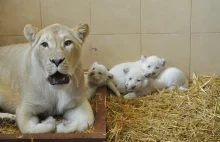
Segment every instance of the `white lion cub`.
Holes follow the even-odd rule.
[[[86,89],[87,98],[90,99],[94,96],[96,91],[98,87],[100,87],[104,85],[108,82],[113,79],[113,75],[112,74],[108,72],[107,68],[103,65],[98,63],[99,62],[94,62],[90,69],[89,68],[88,75],[85,77]]]
[[[165,67],[166,61],[164,58],[160,58],[157,56],[148,56],[150,57],[145,57],[145,64],[143,64],[142,68],[145,72],[145,76],[147,77],[151,77],[154,78],[158,76]]]
[[[110,69],[110,71],[109,72],[113,74],[114,78],[113,81],[112,81],[108,83],[108,87],[118,96],[121,96],[120,93],[125,94],[126,94],[127,90],[126,92],[125,83],[125,75],[123,70],[126,68],[145,68],[145,62],[146,57],[142,55],[140,60],[139,60],[135,62],[128,62],[119,64]]]
[[[188,80],[184,73],[180,70],[176,68],[172,67],[167,68],[165,69],[166,60],[164,58],[160,58],[156,56],[150,56],[152,57],[148,57],[146,64],[146,71],[145,76],[153,78],[153,87],[156,89],[162,90],[163,89],[167,89],[171,90],[177,87],[179,91],[187,91],[188,85]]]
[[[125,75],[125,86],[128,93],[129,94],[124,95],[124,98],[134,98],[134,97],[146,95],[152,92],[151,83],[149,79],[144,76],[144,73],[142,69],[140,68],[125,68],[123,71]]]
[[[159,75],[155,80],[154,78],[154,82],[153,84],[154,88],[161,90],[164,89],[172,90],[172,89],[176,88],[181,91],[188,91],[188,80],[186,76],[183,72],[184,71],[179,70],[178,68],[170,67],[165,69],[159,74]]]

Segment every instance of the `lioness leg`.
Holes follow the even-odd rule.
[[[21,105],[21,106],[17,108],[16,113],[17,119],[17,123],[21,132],[24,133],[45,133],[54,132],[55,130],[56,125],[55,124],[56,122],[54,118],[52,117],[48,117],[45,121],[41,122],[40,122],[39,118],[31,113],[27,108],[27,106],[23,105]]]
[[[57,133],[65,133],[77,131],[81,131],[88,127],[89,125],[93,124],[94,121],[94,117],[92,109],[88,101],[89,100],[85,100],[81,105],[75,108],[71,109],[66,112],[65,111],[64,118],[65,120],[58,124],[56,130]]]

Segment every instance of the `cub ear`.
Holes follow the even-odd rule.
[[[165,66],[166,62],[165,58],[161,58],[162,67],[163,66]]]
[[[141,61],[144,62],[147,58],[147,56],[141,55]]]
[[[88,24],[80,24],[73,29],[74,35],[74,36],[77,40],[77,42],[78,40],[81,45],[85,40],[89,33],[89,28]]]
[[[98,65],[98,62],[95,62],[91,65],[93,66]]]
[[[107,77],[108,75],[108,79],[106,80],[112,80],[114,78],[113,74],[112,74],[108,72]]]
[[[123,70],[124,74],[127,74],[129,72],[129,68],[124,68]]]
[[[36,35],[39,31],[39,29],[29,24],[27,24],[24,28],[24,34],[26,38],[29,42],[33,42],[36,38]]]

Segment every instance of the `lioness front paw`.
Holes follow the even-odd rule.
[[[44,123],[39,123],[34,126],[30,127],[27,129],[22,131],[22,133],[50,133],[55,132],[56,128],[56,127],[55,123],[48,122],[46,123],[42,122]]]
[[[56,122],[56,120],[51,116],[50,116],[43,121],[41,122],[44,124],[50,124],[48,123],[55,124]]]
[[[0,118],[1,120],[14,123],[16,120],[16,115],[7,113],[0,113]]]
[[[55,132],[56,128],[56,120],[52,117],[51,116],[49,117],[40,123],[43,124],[44,124],[46,128],[48,131],[49,132]]]
[[[77,122],[75,121],[70,121],[64,120],[56,126],[56,133],[62,133],[75,132],[77,127]]]

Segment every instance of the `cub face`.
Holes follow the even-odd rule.
[[[107,82],[113,79],[113,74],[109,73],[107,69],[104,65],[97,63],[99,62],[94,62],[90,69],[89,68],[88,75],[88,79],[89,83],[90,83],[97,86],[101,86],[105,84]]]
[[[81,51],[81,47],[84,41],[88,34],[89,29],[88,24],[80,25],[72,29],[58,24],[53,24],[41,30],[37,29],[37,28],[30,25],[26,25],[24,29],[24,34],[31,46],[35,61],[34,64],[38,64],[43,72],[45,77],[51,85],[68,84],[72,76],[80,61]]]
[[[156,56],[152,56],[146,57],[142,56],[141,58],[142,64],[142,69],[146,72],[143,74],[147,77],[155,78],[158,77],[159,74],[163,71],[165,67],[166,61],[164,58],[160,58]]]
[[[148,80],[144,75],[144,73],[142,69],[136,68],[126,68],[122,71],[124,71],[125,77],[125,87],[128,92],[133,92],[141,90],[142,88],[147,86],[148,82]]]

